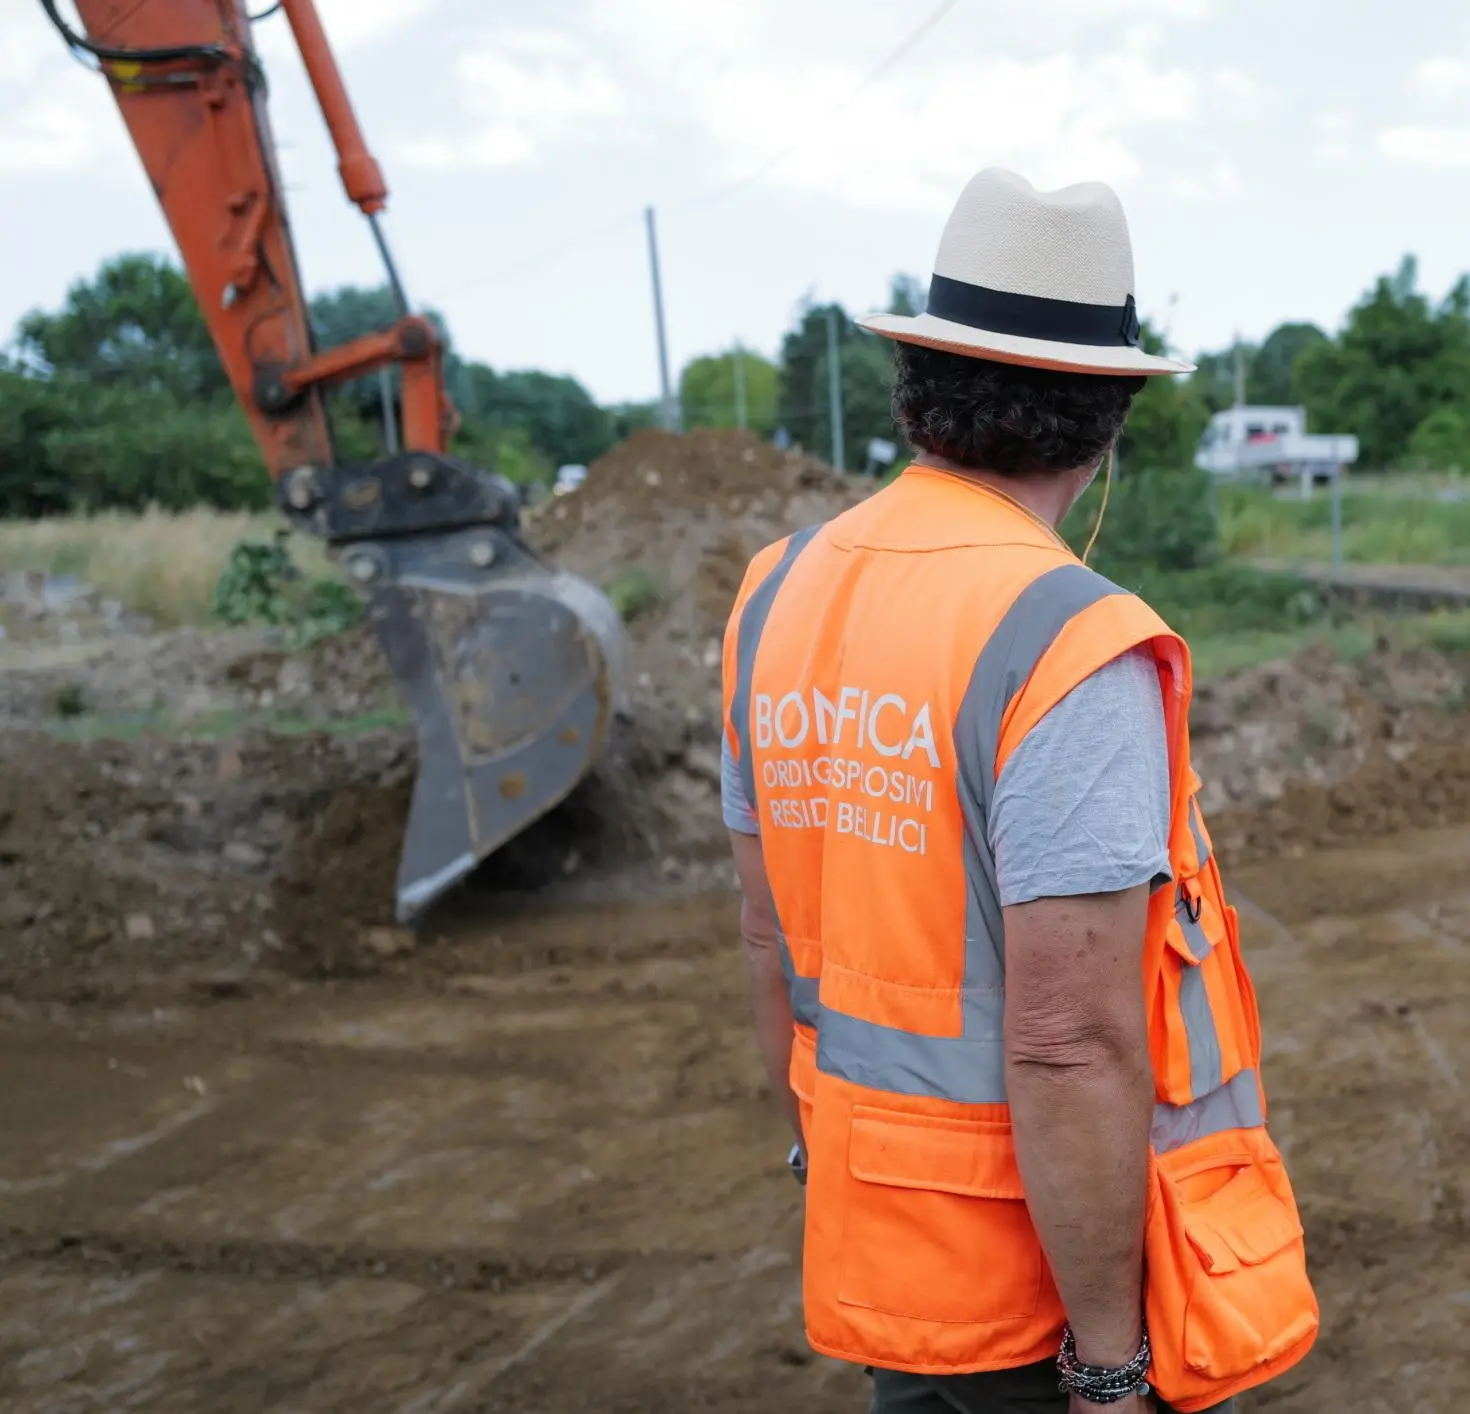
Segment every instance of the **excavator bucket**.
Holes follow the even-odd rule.
[[[624,701],[622,621],[611,602],[590,583],[541,563],[515,534],[480,524],[452,531],[389,538],[344,546],[343,559],[350,576],[367,592],[369,616],[386,657],[412,709],[418,735],[419,767],[397,881],[397,917],[406,924],[495,850],[566,797],[591,768]]]

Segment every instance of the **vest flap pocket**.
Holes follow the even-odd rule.
[[[848,1173],[842,1176],[842,1212],[837,1299],[843,1304],[923,1323],[970,1325],[1030,1320],[1038,1308],[1044,1272],[1042,1252],[1023,1195],[1007,1122],[958,1120],[859,1106],[853,1109],[848,1149]]]
[[[1147,1309],[1155,1356],[1154,1381],[1162,1397],[1171,1403],[1221,1398],[1221,1389],[1247,1387],[1252,1375],[1306,1347],[1318,1326],[1318,1306],[1306,1269],[1302,1229],[1284,1170],[1263,1136],[1261,1152],[1222,1154],[1216,1167],[1184,1165],[1174,1153],[1155,1163],[1155,1200],[1146,1227]],[[1176,1177],[1166,1171],[1173,1160]]]
[[[966,1121],[900,1113],[858,1106],[854,1111],[849,1150],[849,1170],[854,1178],[867,1183],[984,1198],[1024,1200],[1024,1193],[1007,1122]]]
[[[1304,1236],[1301,1222],[1271,1193],[1258,1169],[1251,1167],[1242,1170],[1217,1192],[1185,1213],[1186,1233],[1207,1272],[1224,1273],[1246,1266],[1259,1266]]]

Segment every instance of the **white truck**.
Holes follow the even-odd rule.
[[[1299,407],[1236,406],[1213,414],[1196,451],[1195,466],[1213,476],[1230,479],[1267,475],[1273,483],[1299,480],[1305,489],[1318,482],[1328,482],[1359,458],[1359,440],[1353,435],[1307,434],[1305,408]]]

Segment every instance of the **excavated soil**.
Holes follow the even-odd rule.
[[[632,573],[644,575],[657,601],[628,625],[635,688],[705,721],[719,718],[719,669],[724,625],[750,559],[761,548],[791,531],[831,518],[859,500],[861,493],[824,463],[796,452],[783,452],[754,436],[702,431],[681,438],[651,431],[638,433],[593,466],[582,488],[538,511],[529,532],[537,545],[561,564],[601,585],[612,586]]]
[[[749,1037],[742,959],[716,807],[719,632],[748,554],[768,539],[840,509],[854,494],[821,466],[734,436],[645,434],[594,467],[584,490],[542,511],[531,534],[567,565],[609,585],[634,564],[659,591],[630,625],[637,712],[594,779],[457,892],[416,936],[391,926],[391,884],[414,761],[407,729],[340,730],[381,706],[387,685],[368,642],[354,636],[297,656],[256,635],[80,635],[26,614],[31,655],[16,656],[17,623],[0,680],[0,1065],[0,1406],[7,1414],[532,1411],[855,1411],[865,1406],[862,1375],[809,1354],[800,1330],[799,1202],[780,1161],[786,1144]],[[1217,847],[1233,885],[1262,1002],[1272,1126],[1297,1179],[1325,1324],[1318,1350],[1295,1372],[1241,1402],[1246,1411],[1451,1414],[1470,1396],[1463,1332],[1470,1291],[1470,1133],[1463,1120],[1470,1047],[1470,772],[1464,663],[1381,646],[1354,663],[1316,652],[1201,689],[1193,729]],[[108,713],[148,721],[161,705],[172,722],[213,721],[216,739],[59,740]],[[217,729],[282,708],[328,730]]]

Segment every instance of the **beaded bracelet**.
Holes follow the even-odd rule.
[[[1133,1394],[1144,1398],[1151,1392],[1145,1377],[1151,1363],[1151,1350],[1146,1324],[1142,1328],[1140,1350],[1129,1363],[1120,1367],[1087,1366],[1077,1359],[1075,1337],[1069,1324],[1064,1330],[1057,1366],[1061,1378],[1060,1389],[1094,1404],[1103,1405],[1119,1402]]]

